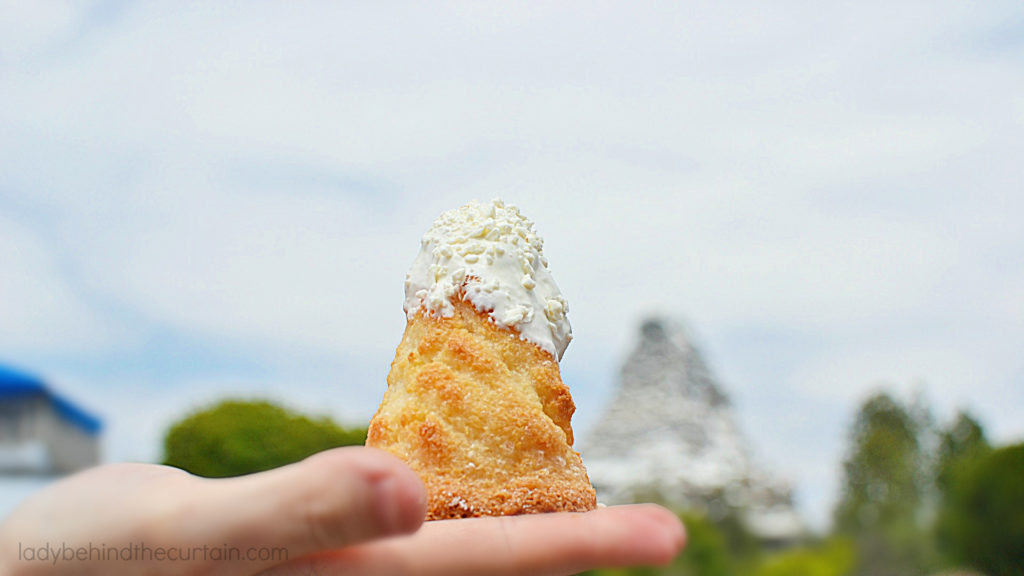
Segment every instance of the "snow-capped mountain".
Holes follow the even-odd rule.
[[[790,489],[754,465],[747,442],[737,426],[729,400],[685,328],[669,319],[653,318],[642,323],[639,342],[622,367],[616,396],[580,448],[600,501],[610,504],[655,500],[681,508],[713,510],[724,505],[744,511],[747,526],[762,538],[786,540],[797,536],[803,527],[793,508]]]

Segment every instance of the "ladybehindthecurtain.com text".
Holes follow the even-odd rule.
[[[65,542],[57,543],[47,543],[36,546],[18,545],[18,560],[28,562],[44,562],[56,565],[61,562],[192,562],[243,561],[283,563],[288,560],[288,549],[281,547],[260,547],[240,548],[224,544],[219,546],[149,546],[144,541],[116,547],[92,543],[74,546]]]

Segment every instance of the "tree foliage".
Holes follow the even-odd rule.
[[[924,505],[924,489],[928,484],[922,477],[926,457],[922,449],[923,418],[915,417],[915,412],[886,393],[877,393],[861,405],[850,433],[850,451],[842,466],[844,472],[841,497],[835,513],[836,527],[839,533],[852,538],[859,553],[858,573],[878,576],[907,574],[919,571],[930,563],[929,555],[932,549],[927,527],[922,525],[920,516]]]
[[[929,410],[920,402],[905,406],[885,393],[872,396],[862,405],[851,428],[840,501],[835,510],[835,531],[851,539],[857,552],[856,573],[884,576],[967,568],[979,569],[992,576],[1024,576],[1024,444],[993,450],[979,421],[969,414],[960,411],[946,428],[936,429]]]
[[[844,476],[841,501],[836,513],[836,524],[841,531],[856,532],[875,528],[906,516],[908,510],[912,510],[920,497],[916,480],[919,455],[917,427],[906,408],[887,394],[881,393],[868,399],[860,409],[852,429],[850,442],[852,450],[843,464]]]
[[[940,525],[945,527],[946,542],[959,561],[983,571],[992,576],[1024,576],[1024,442],[985,453],[977,458],[972,465],[961,471],[951,486],[947,502],[940,517]]]
[[[226,400],[194,412],[172,426],[164,438],[164,463],[205,477],[229,477],[266,470],[298,461],[317,452],[338,446],[359,445],[365,443],[366,429],[346,429],[325,417],[314,418],[299,414],[266,401]]]
[[[980,422],[967,412],[959,411],[949,428],[940,433],[937,460],[936,484],[941,496],[944,498],[966,471],[991,449]]]
[[[962,526],[956,493],[970,471],[991,449],[980,423],[972,416],[961,411],[947,429],[940,432],[937,451],[935,472],[938,506],[938,516],[935,526],[936,543],[946,562],[951,565],[961,564],[964,560],[956,545],[957,535]]]

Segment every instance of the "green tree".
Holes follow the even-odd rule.
[[[317,452],[339,446],[360,445],[365,442],[366,430],[343,428],[326,417],[314,418],[296,413],[266,401],[226,400],[190,414],[170,428],[164,439],[164,463],[205,477],[229,477],[261,471],[298,461]]]
[[[938,514],[934,527],[937,549],[941,551],[945,566],[950,568],[964,562],[956,547],[956,532],[960,529],[955,492],[970,470],[982,458],[992,450],[986,438],[981,423],[965,412],[959,411],[950,426],[939,433],[935,471],[935,482],[938,499]]]
[[[920,521],[925,485],[922,478],[924,457],[920,440],[922,425],[907,407],[885,393],[878,393],[867,399],[859,410],[850,433],[848,455],[843,464],[843,477],[840,501],[835,512],[835,522],[838,533],[853,538],[859,557],[857,572],[874,576],[899,575],[918,572],[925,568],[931,548],[929,535]]]
[[[940,493],[940,497],[944,498],[956,482],[976,461],[989,452],[991,448],[980,422],[964,411],[958,411],[954,420],[948,428],[940,432],[937,458],[936,485]]]
[[[959,561],[993,576],[1024,576],[1024,442],[992,451],[977,458],[973,465],[959,473],[950,487],[949,497],[940,517],[940,525],[944,527],[948,544]]]

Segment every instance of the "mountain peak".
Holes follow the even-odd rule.
[[[610,504],[655,499],[676,507],[705,508],[722,496],[750,512],[751,527],[767,516],[756,511],[771,510],[772,518],[788,517],[790,530],[798,531],[801,525],[792,508],[789,488],[771,478],[753,464],[747,441],[738,428],[727,396],[708,365],[690,329],[682,322],[663,316],[650,316],[640,323],[637,343],[623,364],[613,400],[581,446],[586,463],[600,500]]]

